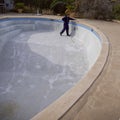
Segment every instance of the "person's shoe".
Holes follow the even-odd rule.
[[[60,33],[60,36],[62,36],[62,33]]]
[[[66,36],[71,36],[69,34]]]

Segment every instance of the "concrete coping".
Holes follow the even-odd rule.
[[[101,52],[97,60],[90,70],[87,73],[80,81],[79,80],[75,86],[74,86],[59,98],[42,111],[36,115],[30,120],[57,120],[63,118],[65,117],[66,115],[68,120],[73,117],[73,115],[77,114],[78,111],[74,111],[75,107],[78,107],[75,109],[79,109],[79,108],[80,107],[76,105],[79,101],[90,88],[93,84],[98,78],[101,74],[107,61],[109,54],[110,47],[109,42],[106,36],[98,29],[93,26],[86,24],[88,23],[82,22],[78,19],[77,18],[76,23],[78,23],[83,24],[91,28],[98,34],[99,34],[100,38],[102,41],[102,47]],[[26,16],[29,17],[35,17],[44,18],[55,19],[59,19],[62,17],[58,16]],[[17,17],[15,16],[2,16],[4,17],[0,17],[1,18]],[[72,113],[67,116],[68,113],[71,109]],[[19,17],[27,17],[25,16],[16,16]],[[80,104],[82,104],[81,102]]]

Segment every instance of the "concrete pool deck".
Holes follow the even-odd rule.
[[[104,33],[108,38],[110,42],[110,49],[108,58],[107,63],[101,73],[97,78],[97,79],[87,92],[81,98],[82,103],[83,103],[80,108],[76,113],[75,115],[73,114],[71,119],[68,117],[70,113],[68,113],[67,118],[65,113],[60,119],[65,120],[119,120],[120,116],[120,73],[120,36],[119,38],[120,30],[120,23],[102,21],[92,20],[86,20],[80,19],[78,21],[91,25],[95,27]],[[48,120],[46,119],[39,119],[39,117],[37,117],[36,120]],[[50,18],[59,18],[56,16],[50,16]],[[53,115],[54,117],[54,111],[56,111],[54,108]],[[39,16],[42,17],[47,17],[45,16]],[[50,118],[50,116],[47,117]],[[53,119],[48,119],[51,120]]]

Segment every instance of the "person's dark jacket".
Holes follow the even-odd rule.
[[[68,25],[70,20],[74,20],[74,19],[67,16],[66,16],[63,18],[62,19],[64,22],[64,26],[67,27],[68,27]]]

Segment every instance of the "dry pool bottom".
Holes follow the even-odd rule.
[[[90,70],[94,65],[100,54],[102,47],[102,40],[97,32],[92,28],[85,25],[72,22],[70,24],[70,32],[71,36],[69,37],[66,36],[65,33],[61,37],[59,34],[62,28],[63,24],[61,20],[57,20],[42,18],[5,18],[0,20],[0,120],[27,120],[31,118],[48,106],[61,96],[67,91],[78,83]]]

